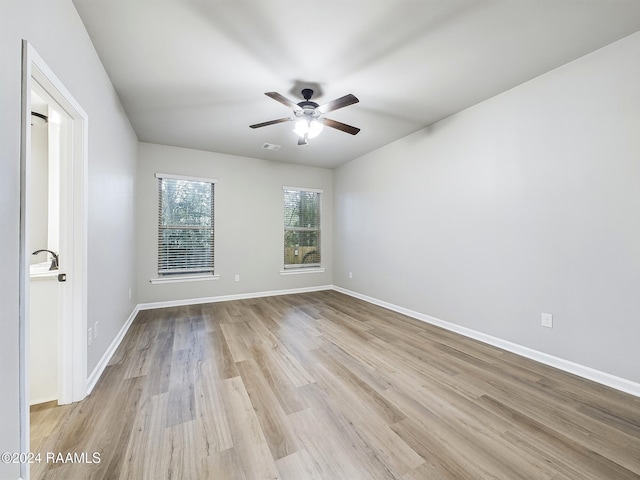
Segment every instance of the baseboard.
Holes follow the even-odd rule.
[[[114,339],[111,343],[90,375],[87,380],[87,395],[89,395],[97,383],[112,357],[119,346],[130,327],[137,314],[140,310],[139,306],[136,306]]]
[[[88,379],[88,394],[90,394],[131,325],[138,312],[142,310],[228,301],[329,290],[333,290],[408,316],[519,355],[618,390],[640,397],[640,384],[582,365],[486,334],[418,312],[334,285],[319,286],[293,289],[259,292],[254,292],[221,296],[169,301],[146,303],[137,305],[94,369]]]
[[[261,292],[252,292],[237,294],[189,299],[169,301],[155,302],[140,304],[136,307],[140,310],[190,305],[221,302],[226,301],[246,299],[292,294],[313,292],[334,289],[333,285],[319,286]]]
[[[337,286],[333,286],[333,290],[408,316],[499,348],[556,368],[615,389],[640,397],[640,384],[582,365],[529,348],[524,346],[489,335],[418,312]]]

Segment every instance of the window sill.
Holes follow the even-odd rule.
[[[178,276],[156,278],[150,279],[150,283],[155,284],[178,283],[218,280],[220,277],[220,275],[182,275]]]
[[[298,274],[317,273],[324,273],[327,269],[323,267],[319,268],[301,268],[285,269],[280,271],[280,275],[294,275]]]

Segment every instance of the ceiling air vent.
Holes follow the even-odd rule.
[[[261,148],[273,151],[277,151],[280,150],[281,146],[279,145],[272,144],[268,143],[264,143]]]

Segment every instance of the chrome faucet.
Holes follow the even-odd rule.
[[[35,251],[31,255],[36,255],[42,252],[47,252],[51,254],[52,256],[51,266],[50,266],[49,270],[57,270],[59,267],[59,255],[54,252],[50,250],[42,249]]]

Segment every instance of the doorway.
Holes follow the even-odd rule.
[[[37,328],[40,335],[44,324],[38,324],[35,317],[43,312],[50,321],[55,321],[55,328],[43,342],[54,350],[53,359],[56,376],[55,385],[48,385],[49,391],[53,391],[59,405],[81,400],[87,395],[87,286],[86,262],[87,254],[87,114],[28,42],[22,41],[22,104],[20,206],[20,414],[21,448],[23,452],[30,452],[30,404],[42,399],[32,398],[32,368],[47,362],[32,355],[34,347],[40,349],[38,335],[32,335],[32,327]],[[35,131],[36,123],[48,123],[46,147],[52,154],[44,162],[37,151],[43,149],[42,138],[32,145],[33,136],[42,137],[42,131]],[[41,283],[34,285],[33,294],[40,296],[43,285],[47,285],[48,297],[39,297],[32,311],[31,304],[33,271],[40,276]],[[28,464],[21,464],[21,478],[29,478]],[[49,250],[36,254],[39,260],[34,262],[32,253],[39,250]],[[38,195],[37,189],[45,190],[46,194]],[[46,308],[41,308],[46,301]]]
[[[59,106],[37,83],[33,81],[31,93],[31,147],[27,172],[26,199],[27,217],[26,240],[26,255],[31,252],[29,270],[29,402],[30,406],[60,401],[59,374],[60,298],[65,292],[66,284],[57,280],[60,269],[60,188],[61,158],[67,162],[61,147],[64,142],[64,134],[68,127],[69,119]]]

